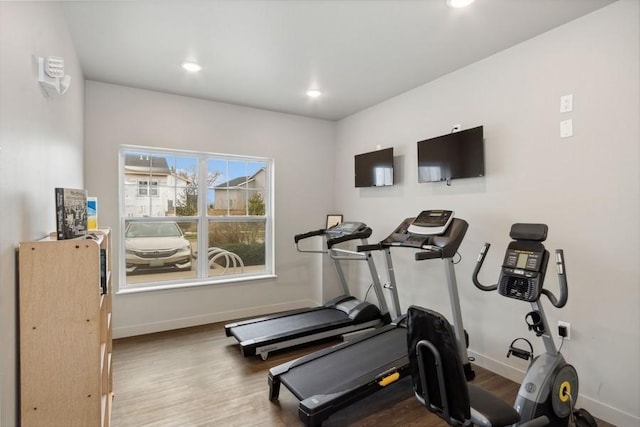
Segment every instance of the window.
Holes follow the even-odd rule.
[[[186,286],[273,276],[272,229],[272,160],[268,159],[128,146],[122,146],[120,152],[120,213],[122,252],[120,289]]]
[[[158,196],[158,191],[157,187],[158,183],[157,181],[153,181],[149,183],[148,181],[138,181],[138,196],[143,197],[150,195],[156,197]]]

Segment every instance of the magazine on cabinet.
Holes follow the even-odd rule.
[[[82,189],[60,188],[55,188],[56,222],[57,239],[59,240],[76,238],[85,236],[87,231],[87,191]]]

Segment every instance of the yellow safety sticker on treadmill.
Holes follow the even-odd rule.
[[[388,385],[398,380],[400,376],[401,375],[397,372],[394,373],[385,377],[381,380],[380,380],[378,384],[383,387]]]

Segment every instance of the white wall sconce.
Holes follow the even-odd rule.
[[[72,76],[64,75],[64,62],[63,58],[57,57],[38,57],[38,81],[48,97],[53,97],[63,95],[69,88]]]

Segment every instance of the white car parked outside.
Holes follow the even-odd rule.
[[[131,273],[143,270],[172,269],[182,271],[191,269],[192,257],[191,244],[185,237],[179,225],[173,221],[161,222],[129,222],[125,231],[126,271]]]

